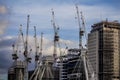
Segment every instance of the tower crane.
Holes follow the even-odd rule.
[[[26,40],[24,44],[25,44],[25,48],[24,52],[25,62],[24,60],[25,64],[24,77],[24,80],[28,80],[28,62],[31,62],[31,59],[28,55],[28,36],[29,24],[29,18],[30,16],[28,14],[27,19],[27,25],[26,36]]]
[[[35,42],[35,67],[37,67],[39,59],[39,54],[38,53],[39,45],[38,47],[37,43],[36,30],[36,26],[34,26],[35,36],[34,34]]]
[[[42,56],[43,51],[42,53],[43,49],[43,33],[41,31],[41,35],[40,46],[40,51],[39,53],[40,61]]]
[[[79,29],[79,49],[82,49],[82,38],[84,35],[84,30],[83,26],[81,26],[80,22],[80,18],[78,6],[76,5],[77,16]]]
[[[42,53],[42,37],[43,37],[43,33],[41,33],[41,48],[39,54],[38,53],[39,46],[37,46],[36,27],[34,26],[34,31],[35,31],[34,39],[35,38],[35,48],[36,50],[35,50],[36,52],[35,52],[35,69],[32,75],[29,80],[42,80],[42,75],[41,76],[42,72],[44,72],[44,70],[42,69],[42,67],[41,67],[42,65],[41,65],[42,63],[41,63],[42,61],[40,61],[40,58]],[[43,70],[43,71],[42,70]]]
[[[22,38],[23,44],[24,50],[25,48],[25,44],[24,35],[22,31],[22,25],[20,25],[20,33]]]
[[[15,61],[17,61],[18,57],[19,59],[18,54],[18,41],[20,37],[20,32],[18,35],[18,39],[15,44],[12,45],[13,49],[12,59]]]
[[[14,66],[15,66],[14,70],[16,71],[16,76],[15,74],[16,78],[14,79],[19,80],[24,80],[24,75],[23,77],[24,72],[23,74],[24,66],[18,63],[21,61],[17,60],[18,58],[18,52],[20,52],[19,47],[19,42],[21,42],[20,39],[21,41],[21,37],[22,29],[20,24],[20,28],[19,32],[18,37],[15,44],[12,45],[14,53],[12,55],[14,62]],[[22,33],[22,35],[23,35],[23,34]]]
[[[82,11],[80,12],[81,16],[82,26],[84,33],[84,35],[87,41],[87,35],[85,27],[85,22],[84,17]]]
[[[95,80],[94,70],[92,65],[88,59],[87,54],[88,50],[87,50],[84,56],[85,60],[84,60],[86,64],[87,68],[86,66],[87,70],[86,74],[88,71],[88,74],[90,74],[89,80]],[[86,39],[86,42],[88,40],[87,37],[86,29],[85,28],[85,24],[84,17],[82,12],[80,12],[81,16],[82,26],[84,29],[84,35]],[[86,48],[89,48],[87,46],[86,44]]]
[[[54,30],[54,50],[53,54],[54,60],[56,60],[57,54],[57,44],[59,40],[59,34],[58,36],[59,27],[56,26],[54,13],[53,8],[52,10],[52,23]]]
[[[78,6],[76,5],[77,16],[79,29],[79,46],[80,52],[80,56],[83,61],[85,72],[85,74],[86,80],[89,80],[88,76],[88,72],[86,63],[85,54],[82,54],[82,48],[83,50],[82,42],[82,38],[84,35],[84,26],[85,28],[84,24],[83,19],[81,16],[82,22],[82,27],[80,23],[80,18]],[[80,66],[80,65],[79,64],[79,66]]]
[[[13,49],[13,55],[12,53],[13,60],[18,61],[16,60],[20,57],[18,57],[18,51],[19,53],[18,48],[19,44],[18,46],[20,38],[22,32],[22,36],[23,34],[21,28],[22,25],[20,25],[19,34],[18,32],[18,37],[15,44],[12,45]]]
[[[83,22],[80,24],[80,16],[79,16],[79,9],[78,9],[78,6],[76,5],[76,11],[77,11],[78,26],[79,26],[79,49],[80,49],[80,57],[82,60],[83,61],[84,69],[85,71],[84,72],[85,72],[85,78],[86,78],[86,80],[95,80],[94,76],[93,78],[89,78],[89,71],[91,71],[90,69],[90,66],[89,65],[90,65],[90,62],[88,62],[88,60],[87,60],[87,51],[85,53],[82,53],[82,50],[83,50],[83,45],[82,45],[82,37],[84,37],[85,36],[87,41],[86,31],[85,31],[85,22],[84,21],[83,15],[82,12],[80,12],[81,15],[81,22]],[[92,76],[93,75],[92,73],[94,73],[94,71],[92,71],[92,73],[90,72]],[[89,63],[89,64],[88,64]],[[79,65],[80,66],[80,65]]]

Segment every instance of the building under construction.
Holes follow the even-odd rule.
[[[28,80],[80,80],[78,79],[82,80],[86,80],[85,77],[85,72],[82,59],[81,59],[79,51],[81,50],[78,49],[69,49],[68,52],[69,53],[63,56],[59,57],[58,56],[57,62],[54,63],[54,59],[53,56],[43,56],[42,59],[42,65],[35,69],[36,70],[28,71],[28,78],[29,76]],[[24,62],[20,61],[16,61],[11,67],[8,72],[8,80],[23,80],[24,76],[25,65]],[[38,75],[37,79],[36,76],[36,75]],[[42,79],[41,77],[42,75]],[[85,49],[84,50],[85,52]]]
[[[8,80],[23,80],[24,73],[25,67],[25,66],[24,62],[20,61],[17,61],[13,62],[12,66],[9,68],[8,73]]]
[[[68,52],[68,80],[86,80],[85,75],[85,69],[83,63],[84,65],[82,58],[81,59],[80,54],[84,54],[85,54],[85,50],[86,52],[85,48],[84,51],[81,53],[80,52],[80,50],[78,49],[69,49]]]
[[[93,68],[95,72],[95,74],[96,80],[120,80],[120,23],[117,22],[119,21],[108,22],[107,20],[105,21],[104,21],[97,23],[93,25],[92,24],[92,29],[88,36],[88,56],[89,60],[93,66]]]
[[[56,23],[55,20],[54,12],[52,9],[52,21],[54,32],[54,40],[53,38],[54,44],[53,55],[51,56],[44,56],[43,53],[42,49],[43,37],[43,33],[41,33],[41,37],[40,44],[38,44],[36,32],[36,27],[34,26],[35,35],[34,33],[35,51],[34,59],[35,66],[34,70],[30,71],[29,70],[29,64],[31,61],[30,53],[32,52],[32,49],[29,49],[28,37],[29,29],[29,14],[27,17],[27,21],[26,38],[24,35],[21,28],[20,27],[19,37],[17,38],[22,38],[23,48],[24,48],[22,52],[24,60],[20,61],[17,59],[19,58],[18,53],[22,51],[19,51],[18,48],[20,48],[16,45],[13,45],[13,52],[12,56],[14,61],[13,64],[8,71],[8,80],[120,80],[120,23],[119,23],[116,21],[113,22],[103,21],[99,23],[94,24],[92,27],[92,29],[88,36],[88,43],[86,47],[84,46],[83,45],[83,37],[87,37],[85,30],[85,25],[84,18],[81,11],[79,14],[79,10],[77,5],[76,4],[77,17],[78,21],[79,33],[79,48],[75,49],[70,49],[66,50],[69,52],[65,55],[62,55],[65,53],[61,51],[61,49],[59,39],[60,38],[58,32],[59,32],[59,28]],[[60,55],[61,56],[57,56],[57,50],[59,47]]]
[[[40,79],[36,78],[35,79],[36,75],[38,75],[38,72],[40,76],[41,75],[39,78],[42,76],[41,80],[59,80],[59,71],[58,67],[54,68],[53,65],[53,56],[45,56],[41,58],[43,59],[42,60],[43,64],[39,67],[40,69],[33,70],[29,70],[28,73],[28,78],[29,76],[28,80],[38,80]],[[15,61],[9,69],[8,72],[8,80],[24,80],[24,75],[25,65],[23,61]]]

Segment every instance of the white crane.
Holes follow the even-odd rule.
[[[35,67],[37,67],[39,59],[39,56],[38,51],[39,47],[37,41],[36,30],[36,26],[34,26],[35,36],[34,34],[35,42]]]
[[[24,44],[25,44],[24,48],[25,46],[24,55],[25,61],[24,59],[25,65],[24,76],[24,80],[28,80],[28,62],[31,62],[31,58],[27,55],[29,54],[28,51],[28,37],[29,25],[29,18],[30,16],[28,14],[27,19],[27,25],[26,36],[26,40]],[[30,49],[30,51],[31,51],[31,50]]]
[[[40,43],[40,48],[39,57],[40,62],[41,61],[43,50],[43,32],[41,32],[41,36]]]
[[[80,56],[83,62],[85,71],[85,76],[86,80],[95,80],[94,76],[94,72],[95,71],[91,70],[90,65],[91,65],[89,61],[88,63],[87,56],[87,50],[86,53],[82,53],[83,46],[82,43],[82,37],[85,35],[87,41],[87,38],[85,28],[85,24],[84,19],[82,13],[83,12],[80,12],[81,14],[81,22],[82,22],[80,25],[80,19],[79,10],[77,4],[76,6],[77,15],[79,30],[79,46],[80,52]],[[92,78],[89,77],[89,72],[91,76],[92,74]],[[80,65],[79,64],[79,66],[80,66]]]
[[[52,23],[54,30],[54,50],[53,54],[54,60],[56,60],[57,54],[57,46],[59,39],[58,30],[59,32],[59,27],[57,27],[55,21],[55,17],[53,9],[52,10]]]

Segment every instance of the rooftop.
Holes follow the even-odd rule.
[[[113,21],[110,21],[112,22],[105,20],[107,21],[103,21],[96,23],[91,26],[92,27],[92,31],[95,30],[96,30],[103,27],[114,28],[120,29],[120,24],[117,20]]]

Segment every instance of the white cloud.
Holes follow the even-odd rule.
[[[61,27],[59,28],[66,29],[72,29],[79,28],[74,26],[78,26],[77,24],[77,20],[75,20],[75,18],[76,14],[77,16],[75,7],[74,5],[66,4],[61,4],[61,6],[55,5],[49,5],[43,6],[45,5],[37,5],[21,6],[15,6],[17,7],[13,8],[13,12],[17,15],[25,15],[29,13],[31,16],[31,23],[34,24],[38,25],[38,29],[45,28],[43,29],[52,28],[51,26],[52,26],[50,21],[52,18],[51,12],[51,8],[53,8],[55,12],[55,17],[56,23]],[[120,18],[119,13],[120,11],[115,11],[117,10],[109,6],[101,5],[103,6],[99,5],[79,5],[79,10],[83,12],[87,26],[90,26],[94,23],[99,21],[104,20],[107,18],[111,20],[117,19],[118,20]],[[15,20],[20,19],[23,17],[17,18],[17,16]]]
[[[44,37],[43,39],[43,55],[47,55],[48,54],[48,55],[52,55],[53,54],[53,50],[54,50],[53,44],[54,44],[53,41],[50,40],[51,40]],[[60,39],[60,47],[57,45],[57,52],[58,52],[58,56],[60,54],[60,50],[59,49],[61,49],[63,51],[65,50],[67,44],[67,46],[70,46],[70,47],[75,47],[75,45],[76,43],[69,40]],[[33,53],[35,53],[35,41],[34,41],[33,37],[29,37],[29,43],[32,49],[33,49]],[[40,45],[40,37],[37,38],[39,46]],[[73,46],[74,43],[74,46]],[[39,39],[39,40],[38,39]]]
[[[29,13],[31,14],[31,23],[36,22],[40,22],[36,24],[38,24],[42,26],[43,27],[44,25],[47,31],[48,26],[50,28],[52,28],[50,24],[51,16],[52,16],[51,13],[51,8],[53,8],[55,12],[55,14],[56,18],[55,16],[56,21],[60,27],[60,28],[64,29],[68,28],[70,29],[77,28],[79,27],[75,27],[73,26],[77,26],[77,22],[74,18],[76,15],[76,10],[74,5],[65,4],[61,4],[61,6],[55,5],[50,5],[46,6],[42,5],[35,5],[21,6],[17,6],[13,8],[13,12],[14,14],[20,16],[20,18],[16,17],[12,19],[16,19],[14,20],[17,21],[17,19],[20,19],[22,22],[23,20],[21,16],[25,15]],[[114,8],[105,6],[103,5],[104,6],[97,5],[99,6],[93,5],[94,6],[86,5],[79,5],[79,9],[81,12],[82,10],[85,17],[86,23],[88,23],[87,26],[92,26],[88,24],[93,24],[95,22],[100,21],[106,18],[114,20],[114,19],[118,19],[120,18],[119,13],[119,11],[116,11]],[[53,46],[53,41],[44,38],[44,49],[47,51],[44,53],[54,53],[52,52],[53,47],[52,44]],[[66,44],[70,46],[71,46],[71,43],[73,46],[74,42],[67,40],[62,40],[61,38],[61,44],[62,42],[64,46]],[[29,42],[30,43],[30,47],[32,47],[36,44],[34,44],[34,40],[31,36]],[[39,30],[40,27],[38,27],[37,29],[39,32],[40,28]],[[38,41],[40,41],[39,39]],[[77,44],[74,47],[78,44],[74,43]]]
[[[12,44],[16,45],[15,46],[15,50],[16,50],[18,46],[18,54],[21,58],[23,56],[24,48],[24,44],[21,37],[17,38],[19,37],[9,36],[4,36],[6,37],[2,37],[0,40],[0,44],[2,45],[0,49],[0,51],[10,52],[12,53],[6,53],[9,54],[9,55],[13,53]],[[53,41],[51,41],[51,40],[44,37],[43,38],[43,55],[48,55],[46,54],[51,55],[53,54],[54,47],[53,46]],[[72,48],[76,46],[76,43],[72,41],[68,40],[60,39],[60,46],[57,45],[57,52],[58,56],[60,53],[60,49],[63,53],[64,52],[67,45],[68,48]],[[28,50],[32,49],[32,53],[31,56],[34,57],[35,53],[35,49],[36,51],[35,46],[35,41],[33,36],[28,36],[28,45],[29,49]],[[37,46],[40,46],[40,38],[38,35],[37,40]],[[39,53],[40,48],[38,51]],[[26,39],[25,37],[24,39]],[[20,50],[20,54],[19,52]]]

